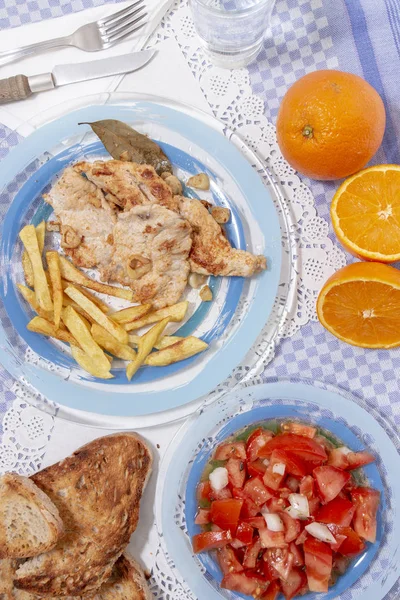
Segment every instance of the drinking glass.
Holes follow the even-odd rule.
[[[240,68],[246,65],[254,59],[260,51],[266,31],[270,25],[271,16],[275,0],[190,0],[193,15],[194,25],[206,52],[213,64],[227,68]]]

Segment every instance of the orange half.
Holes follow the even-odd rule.
[[[336,272],[325,284],[320,293],[317,302],[317,312],[319,320],[324,327],[339,339],[350,344],[366,348],[389,348],[400,346],[400,271],[392,267],[380,263],[360,262],[345,267]]]
[[[338,189],[332,201],[331,208],[331,218],[336,235],[345,247],[354,254],[368,260],[391,263],[400,260],[400,165],[380,165],[368,168],[347,179]]]

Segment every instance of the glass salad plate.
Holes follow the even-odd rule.
[[[188,598],[215,600],[238,600],[246,597],[219,587],[223,575],[211,553],[192,554],[191,537],[202,530],[193,523],[197,510],[196,488],[204,469],[216,448],[224,439],[250,425],[267,420],[293,419],[318,426],[330,432],[353,451],[368,450],[376,456],[376,462],[363,468],[370,486],[381,492],[381,502],[378,514],[377,542],[367,545],[366,551],[352,560],[349,568],[325,594],[308,593],[302,597],[308,600],[377,600],[398,598],[398,579],[400,575],[400,521],[398,513],[400,498],[400,481],[397,474],[400,468],[399,438],[374,409],[365,410],[348,394],[338,389],[308,382],[283,381],[254,386],[232,392],[190,418],[182,427],[169,447],[161,465],[156,496],[156,521],[164,553],[176,579],[188,593]]]
[[[281,191],[252,151],[219,122],[201,112],[164,99],[137,95],[114,94],[93,98],[85,98],[50,115],[51,122],[30,125],[32,132],[2,162],[0,169],[0,190],[3,207],[0,250],[1,270],[0,297],[0,361],[15,378],[35,395],[57,403],[59,416],[98,426],[119,427],[132,417],[136,426],[169,421],[190,413],[249,355],[251,367],[273,348],[293,297],[293,248],[289,233],[290,217],[283,207]],[[211,180],[211,191],[200,196],[218,205],[230,207],[232,218],[225,230],[233,246],[267,256],[268,269],[254,278],[209,278],[214,301],[202,304],[197,290],[188,290],[184,297],[191,303],[186,320],[178,325],[170,324],[166,332],[181,335],[197,335],[210,344],[205,353],[165,367],[143,367],[129,384],[125,377],[125,365],[116,361],[112,380],[100,380],[84,372],[72,359],[67,345],[26,330],[26,325],[34,315],[17,291],[17,283],[24,283],[21,264],[22,246],[17,235],[24,225],[49,219],[53,209],[41,198],[66,166],[83,159],[93,160],[110,157],[102,144],[88,128],[77,123],[115,118],[127,122],[159,143],[173,164],[175,172],[182,181],[197,172],[207,172]],[[46,235],[46,249],[57,247],[59,235]],[[262,332],[262,350],[251,351]],[[107,296],[107,300],[114,309],[126,306],[114,301]],[[38,407],[48,409],[47,402],[39,402]],[[242,379],[244,371],[235,381]]]

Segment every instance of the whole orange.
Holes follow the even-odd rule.
[[[277,137],[279,146],[283,155],[292,167],[310,178],[322,180],[332,180],[346,177],[362,169],[375,154],[382,142],[386,121],[385,109],[382,99],[374,88],[359,76],[349,73],[332,70],[321,70],[306,75],[293,84],[282,100],[277,121]]]

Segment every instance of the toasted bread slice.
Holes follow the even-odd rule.
[[[124,553],[115,564],[110,579],[105,582],[96,595],[91,598],[91,600],[152,600],[153,596],[148,587],[143,571],[133,558]],[[41,598],[24,591],[13,588],[12,577],[9,578],[8,595],[4,597],[4,600],[36,600],[41,600]],[[76,597],[60,597],[47,600],[87,600],[87,597],[82,598]],[[1,574],[1,562],[0,564],[0,576]]]
[[[20,566],[16,573],[14,583],[15,587],[40,596],[71,596],[94,595],[110,577],[115,563],[127,545],[131,535],[136,528],[139,516],[139,506],[142,493],[151,471],[152,456],[148,446],[137,434],[119,433],[94,440],[76,451],[73,455],[33,476],[33,480],[51,499],[57,507],[66,529],[66,534],[50,552],[28,560]]]
[[[11,558],[24,558],[36,556],[53,548],[64,531],[64,527],[56,507],[43,491],[36,486],[31,480],[14,473],[7,473],[0,478],[0,559]]]
[[[0,600],[12,600],[13,585],[14,565],[12,559],[5,559],[0,561]]]

